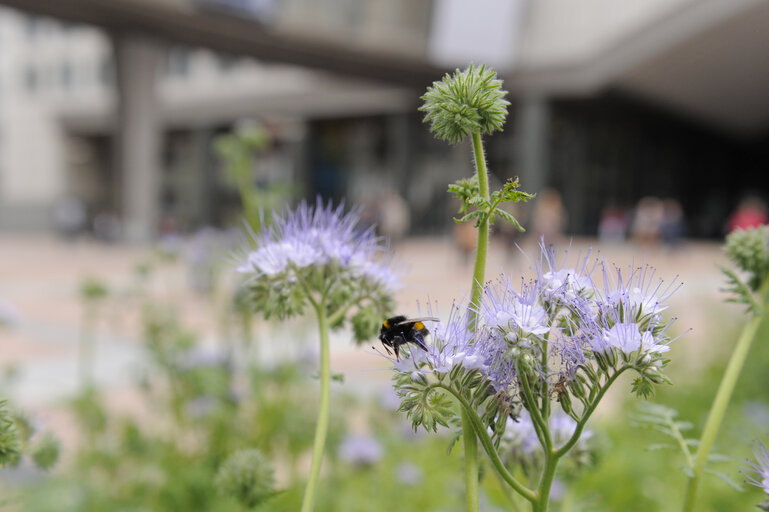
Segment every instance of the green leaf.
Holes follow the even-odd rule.
[[[705,468],[705,473],[713,475],[719,478],[735,490],[739,492],[744,492],[744,490],[740,484],[732,480],[727,474],[709,469]]]

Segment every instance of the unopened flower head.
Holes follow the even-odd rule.
[[[472,65],[463,71],[456,70],[453,75],[446,74],[442,80],[433,83],[422,98],[425,102],[420,110],[426,112],[425,122],[431,122],[431,129],[438,138],[445,140],[452,144],[456,144],[472,134],[488,134],[502,130],[507,114],[508,101],[503,98],[507,93],[501,87],[502,81],[497,79],[495,71],[484,66],[478,67]]]

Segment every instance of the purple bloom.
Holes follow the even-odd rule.
[[[680,288],[681,284],[673,282],[667,284],[661,279],[655,279],[655,270],[649,266],[640,267],[630,270],[629,277],[625,278],[619,268],[615,268],[613,273],[607,271],[607,262],[602,262],[601,267],[604,284],[602,296],[599,300],[603,309],[613,309],[626,318],[636,321],[649,320],[653,323],[659,323],[659,314],[668,307],[666,301]]]
[[[537,267],[538,281],[542,289],[541,294],[545,301],[568,305],[573,303],[580,298],[585,298],[592,295],[594,284],[592,280],[592,274],[596,265],[590,265],[590,250],[584,256],[578,255],[577,260],[573,266],[568,266],[569,250],[566,251],[560,265],[557,263],[554,250],[545,246],[543,239],[540,243],[541,253],[541,260]]]
[[[343,460],[355,465],[372,465],[379,461],[383,455],[383,449],[380,443],[373,437],[366,435],[351,435],[344,440],[339,447],[339,457]]]
[[[769,496],[769,450],[763,442],[756,442],[754,446],[754,454],[756,462],[747,461],[747,467],[743,468],[742,472],[747,478],[746,482],[760,488]]]
[[[485,331],[480,329],[476,333],[470,329],[471,313],[469,309],[454,305],[446,322],[429,322],[433,340],[426,351],[410,348],[407,357],[401,357],[400,361],[392,360],[396,371],[403,374],[410,373],[412,380],[417,380],[431,374],[441,377],[449,373],[458,366],[470,371],[477,370],[489,380],[496,390],[507,390],[515,379],[512,367],[500,365],[502,358],[498,351],[503,348],[486,336]]]
[[[246,261],[237,267],[238,272],[253,275],[255,279],[281,277],[291,280],[293,273],[312,267],[320,267],[343,271],[343,278],[358,280],[391,291],[397,287],[397,278],[389,268],[375,261],[384,249],[371,229],[360,231],[357,227],[359,220],[357,212],[344,213],[343,204],[333,209],[330,202],[326,207],[319,198],[314,208],[303,201],[295,210],[288,210],[283,216],[275,217],[273,226],[256,236],[256,249],[247,256]]]

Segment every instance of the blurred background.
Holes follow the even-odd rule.
[[[73,467],[87,430],[77,426],[78,411],[63,403],[84,388],[77,376],[82,339],[94,339],[93,381],[102,394],[105,411],[147,422],[147,368],[166,360],[153,351],[146,304],[172,306],[174,319],[195,336],[195,347],[214,352],[245,336],[233,326],[231,261],[248,207],[267,208],[318,196],[360,206],[364,222],[377,222],[379,233],[390,238],[408,284],[398,295],[399,309],[412,314],[417,300],[436,300],[444,310],[468,288],[473,235],[449,221],[457,209],[445,191],[448,183],[471,174],[472,150],[468,143],[452,147],[433,138],[417,110],[425,87],[448,71],[473,63],[494,65],[509,92],[510,112],[505,130],[486,141],[493,186],[518,175],[523,190],[539,194],[535,200],[514,210],[527,232],[495,231],[489,269],[516,275],[531,265],[514,244],[532,253],[539,238],[579,252],[595,246],[619,264],[648,261],[667,279],[679,274],[686,284],[675,300],[680,330],[695,329],[677,344],[679,376],[692,384],[718,370],[720,343],[739,327],[741,311],[722,305],[719,244],[730,229],[767,223],[769,184],[769,12],[768,0],[647,0],[643,2],[528,0],[0,0],[0,310],[8,327],[0,330],[7,394],[41,414],[63,441],[63,468]],[[385,396],[390,376],[385,361],[351,344],[344,331],[334,339],[334,367],[345,374],[351,401]],[[317,345],[313,323],[300,321],[279,325],[256,325],[260,364],[275,368],[283,361],[314,361]],[[668,510],[657,499],[666,482],[647,475],[639,490],[572,510]],[[768,417],[764,396],[747,400],[756,419]],[[740,441],[769,429],[766,421],[732,434]],[[365,420],[354,416],[340,432],[370,432]],[[74,501],[73,510],[110,510],[107,505]],[[709,402],[687,401],[696,423]],[[178,501],[149,506],[154,510],[186,510]],[[454,510],[453,505],[421,503],[418,510]],[[328,496],[328,510],[364,510],[335,502]],[[38,475],[8,478],[38,482]]]

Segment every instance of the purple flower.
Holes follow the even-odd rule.
[[[671,282],[667,284],[661,279],[655,279],[655,270],[649,266],[640,267],[630,270],[629,275],[626,279],[619,268],[615,267],[613,272],[607,271],[607,262],[601,262],[601,269],[604,285],[602,296],[598,300],[603,310],[612,309],[621,314],[621,316],[635,321],[648,320],[655,324],[660,322],[660,313],[668,307],[666,301],[680,288],[681,283]]]
[[[754,446],[754,454],[756,462],[746,461],[747,466],[741,470],[743,474],[747,478],[746,483],[759,487],[769,496],[769,450],[763,442],[756,442]]]
[[[339,457],[343,460],[355,465],[372,465],[379,461],[383,455],[383,449],[380,443],[373,437],[366,435],[350,435],[343,441],[339,447]]]
[[[432,373],[440,378],[449,373],[458,366],[471,371],[477,370],[488,379],[497,390],[508,390],[514,379],[513,367],[500,365],[503,359],[499,351],[505,349],[486,335],[486,331],[480,328],[476,333],[470,328],[472,315],[470,309],[454,305],[446,322],[429,322],[432,339],[427,351],[411,348],[406,357],[401,357],[400,361],[392,360],[396,371],[402,374],[411,374],[411,378],[416,381]]]
[[[592,275],[596,265],[590,265],[590,250],[584,256],[578,255],[577,260],[573,266],[568,265],[569,255],[569,250],[565,251],[561,264],[557,263],[554,249],[545,246],[543,238],[540,242],[541,256],[540,262],[537,267],[538,281],[542,289],[541,292],[543,300],[568,305],[580,298],[585,298],[592,295],[594,286]]]
[[[326,207],[319,198],[314,208],[303,201],[295,210],[288,210],[283,216],[275,217],[273,225],[256,236],[256,249],[249,254],[244,262],[237,267],[238,272],[253,275],[255,279],[266,278],[286,278],[290,281],[296,272],[312,267],[337,271],[341,270],[344,275],[336,277],[357,280],[392,291],[397,288],[397,278],[389,267],[375,261],[383,252],[383,247],[371,229],[362,231],[358,230],[359,217],[356,211],[345,213],[343,204],[333,209],[330,202]]]

